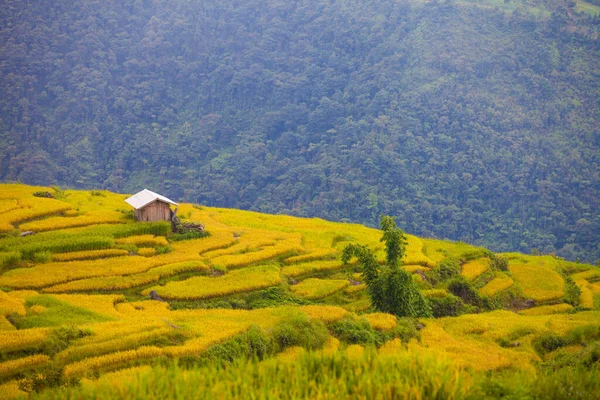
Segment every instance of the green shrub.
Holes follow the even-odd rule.
[[[567,276],[563,278],[565,282],[564,287],[565,294],[564,297],[565,301],[573,306],[579,306],[579,300],[581,295],[581,291],[577,284],[573,280],[571,277]]]
[[[542,367],[547,370],[558,370],[566,368],[576,368],[583,367],[587,369],[600,368],[600,342],[596,342],[584,347],[579,351],[574,353],[571,351],[561,350],[557,350],[556,354],[548,361],[542,364]]]
[[[502,303],[501,301],[488,296],[481,296],[480,299],[480,303],[482,308],[489,311],[498,309],[502,309]]]
[[[159,254],[166,254],[171,252],[174,250],[173,247],[169,246],[158,246],[155,248],[157,256]]]
[[[396,327],[391,330],[390,334],[394,337],[400,339],[404,343],[408,343],[412,339],[420,339],[419,328],[424,327],[416,319],[408,318],[397,318],[397,323]]]
[[[348,316],[332,324],[331,327],[332,334],[341,341],[348,344],[376,345],[380,345],[383,343],[382,338],[377,335],[375,330],[372,328],[367,320],[363,318],[356,319],[350,316]]]
[[[481,306],[481,298],[477,290],[474,286],[463,277],[461,276],[457,276],[450,281],[448,285],[448,291],[454,295],[460,298],[465,302],[477,306]]]
[[[468,399],[520,399],[543,400],[563,400],[568,399],[583,400],[599,398],[600,390],[600,370],[594,368],[590,370],[580,366],[575,368],[567,368],[559,370],[546,370],[534,377],[524,373],[506,371],[506,372],[483,374],[476,377],[475,385],[471,388]]]
[[[237,360],[262,360],[273,353],[273,343],[269,337],[257,326],[252,326],[248,331],[232,339],[220,344],[214,345],[196,359],[192,358],[187,358],[182,361],[189,366],[193,365],[200,366],[211,365],[219,367],[223,367],[232,363]]]
[[[0,254],[0,268],[9,267],[11,267],[17,265],[21,260],[21,256],[20,252],[12,251]]]
[[[483,249],[475,249],[477,250],[473,250],[465,252],[460,255],[460,261],[462,262],[466,262],[480,258],[481,258],[487,255],[488,251],[489,250]]]
[[[254,292],[249,295],[246,301],[248,308],[251,309],[271,307],[285,305],[296,305],[309,304],[310,302],[304,299],[297,297],[282,287],[278,286]]]
[[[82,324],[94,322],[101,322],[113,319],[107,316],[95,313],[84,308],[74,306],[59,300],[49,295],[38,295],[27,299],[26,304],[28,308],[34,305],[40,305],[48,309],[42,313],[38,314],[28,312],[25,316],[11,314],[11,320],[17,329],[25,329],[37,327],[43,327],[60,326],[66,324]]]
[[[48,251],[43,251],[35,253],[34,253],[32,257],[32,260],[37,263],[47,263],[51,261],[52,259],[52,253]]]
[[[563,338],[559,336],[554,333],[548,333],[538,337],[532,341],[532,344],[537,353],[543,356],[544,355],[567,345],[567,341]]]
[[[444,282],[454,277],[459,275],[461,271],[461,267],[457,258],[451,257],[447,257],[437,264],[433,271],[438,281]]]
[[[298,313],[282,321],[272,329],[271,334],[273,338],[275,352],[278,352],[292,346],[299,346],[311,350],[317,349],[322,347],[326,341],[329,335],[328,331],[323,322],[319,320],[311,320],[304,314]]]
[[[48,336],[42,347],[42,352],[50,356],[52,356],[64,350],[71,345],[73,341],[91,335],[91,331],[87,329],[83,329],[71,324],[72,325],[62,326],[53,330]]]
[[[492,270],[507,271],[509,270],[509,262],[507,258],[502,256],[499,256],[495,254],[492,254],[488,257],[490,257],[490,266]]]
[[[588,325],[577,327],[572,330],[566,335],[566,339],[569,344],[584,344],[596,340],[600,340],[600,325]]]
[[[206,231],[187,231],[189,232],[181,233],[173,233],[173,234],[169,236],[169,240],[174,241],[178,241],[196,239],[200,238],[209,237],[210,233]]]
[[[589,369],[583,366],[575,368],[567,368],[543,374],[542,374],[535,380],[530,381],[531,398],[543,400],[581,400],[596,399],[600,398],[600,370],[596,368]]]
[[[427,300],[433,312],[433,316],[437,318],[449,316],[456,316],[461,315],[464,311],[464,304],[462,300],[458,297],[452,294],[448,294],[447,296],[439,298],[434,297],[432,298],[428,298]]]

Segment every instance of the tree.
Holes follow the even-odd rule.
[[[393,217],[382,216],[380,223],[383,233],[381,241],[385,243],[386,251],[386,265],[379,264],[374,253],[366,245],[350,244],[343,249],[342,260],[346,265],[353,256],[358,259],[371,301],[375,309],[402,317],[428,317],[432,315],[431,309],[414,283],[410,274],[401,268],[406,246],[406,239],[403,231],[397,227]]]

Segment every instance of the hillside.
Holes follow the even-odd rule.
[[[142,186],[153,187],[172,198],[216,206],[376,225],[380,214],[396,215],[409,233],[476,243],[498,251],[542,252],[595,263],[600,257],[600,198],[599,49],[597,4],[562,0],[360,1],[303,0],[299,1],[106,1],[86,0],[73,3],[7,1],[0,14],[0,180],[127,192]]]
[[[406,385],[430,399],[433,390],[443,398],[482,394],[494,386],[480,386],[478,379],[499,379],[507,373],[520,374],[520,381],[533,394],[548,372],[567,371],[558,378],[548,374],[548,385],[576,379],[580,395],[599,394],[592,352],[600,336],[600,268],[547,256],[531,256],[514,253],[496,255],[482,248],[461,243],[409,237],[403,268],[409,272],[439,318],[424,318],[415,321],[373,311],[358,264],[343,265],[339,253],[349,243],[366,244],[382,262],[385,257],[380,231],[359,225],[186,204],[180,204],[178,214],[184,221],[204,223],[209,236],[191,239],[171,233],[169,223],[135,223],[124,195],[101,191],[82,191],[4,184],[0,186],[0,289],[0,392],[8,397],[23,394],[19,389],[35,390],[77,382],[81,385],[66,393],[54,389],[41,393],[48,398],[77,398],[119,396],[138,398],[174,396],[168,387],[178,381],[190,390],[190,379],[200,379],[207,392],[235,398],[249,389],[298,397],[328,393],[344,393],[343,379],[356,379],[356,390],[368,393],[378,385],[386,389],[400,378],[393,372],[408,368]],[[322,386],[302,386],[303,379],[315,379],[302,368],[324,368]],[[263,361],[219,370],[239,358],[247,347],[255,350],[249,355]],[[451,293],[456,282],[467,282],[476,294]],[[362,378],[340,377],[347,365],[363,371]],[[572,372],[575,358],[588,368],[583,376]],[[458,268],[451,281],[442,278],[453,264]],[[496,259],[508,259],[508,269],[494,267]],[[346,366],[326,380],[336,362]],[[290,360],[297,360],[302,369],[287,370]],[[515,390],[515,379],[505,380],[506,390]],[[372,371],[380,371],[374,381],[363,381]],[[168,375],[171,382],[165,386],[156,382]],[[165,301],[149,300],[151,290]],[[310,357],[332,357],[331,364]],[[164,367],[176,358],[180,367]],[[215,382],[232,380],[226,389]],[[277,384],[297,376],[284,387]],[[36,232],[22,238],[19,232]],[[250,387],[235,386],[244,380]],[[187,395],[202,399],[208,394]],[[486,378],[482,371],[495,371]],[[292,333],[301,328],[301,338]]]

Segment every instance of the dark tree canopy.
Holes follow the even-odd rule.
[[[372,304],[376,310],[393,314],[402,317],[428,317],[432,315],[430,307],[413,281],[411,274],[401,268],[406,242],[403,231],[397,227],[393,218],[384,215],[381,219],[381,226],[383,230],[382,241],[386,244],[387,261],[386,265],[379,265],[375,255],[367,246],[354,244],[347,245],[343,250],[342,261],[347,264],[352,257],[357,257]]]
[[[600,60],[599,19],[577,13],[569,0],[425,2],[394,1],[138,0],[25,1],[5,0],[0,8],[0,180],[109,190],[133,193],[146,186],[175,199],[209,205],[376,224],[379,214],[395,215],[409,233],[465,241],[498,251],[551,252],[572,259],[595,260],[600,257]]]

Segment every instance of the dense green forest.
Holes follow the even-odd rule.
[[[380,214],[396,215],[399,226],[411,233],[483,244],[497,251],[537,251],[593,261],[600,257],[600,16],[576,12],[576,3],[563,0],[396,1],[370,0],[222,0],[24,1],[6,0],[0,10],[0,180],[130,192],[146,187],[178,200],[211,205],[376,224]]]

